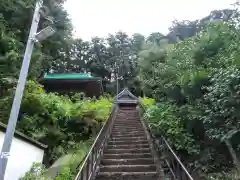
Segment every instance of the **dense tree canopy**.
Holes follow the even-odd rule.
[[[180,40],[173,44],[161,44],[157,46],[154,44],[140,53],[139,58],[139,78],[145,93],[155,98],[158,104],[148,110],[145,116],[149,121],[155,132],[164,135],[178,151],[179,155],[184,157],[189,169],[193,168],[201,174],[225,170],[229,168],[234,164],[237,169],[240,170],[239,153],[239,114],[239,56],[238,54],[240,46],[239,42],[240,34],[238,16],[238,12],[233,10],[225,10],[221,11],[215,11],[209,16],[200,21],[175,23],[172,29],[180,35]],[[231,164],[228,159],[232,159]]]

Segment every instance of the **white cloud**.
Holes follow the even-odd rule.
[[[160,0],[67,0],[65,6],[72,20],[75,30],[75,36],[83,38],[85,40],[89,40],[93,36],[98,36],[103,37],[108,35],[108,33],[113,33],[122,30],[129,34],[140,33],[147,35],[153,32],[158,32],[167,33],[169,27],[174,19],[181,20],[194,20],[208,15],[211,10],[220,9],[231,7],[230,4],[233,4],[236,0]]]

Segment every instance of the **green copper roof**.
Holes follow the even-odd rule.
[[[92,79],[95,78],[90,75],[91,74],[81,73],[64,73],[60,74],[54,73],[52,74],[46,74],[44,75],[44,79]]]

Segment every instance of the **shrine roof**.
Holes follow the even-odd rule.
[[[94,79],[100,79],[102,78],[97,78],[90,75],[91,74],[83,73],[53,73],[49,74],[45,74],[44,77],[45,80],[49,79],[58,80],[56,79],[69,80],[74,80],[89,79],[89,80]]]
[[[101,80],[101,78],[92,76],[90,74],[84,73],[50,73],[52,74],[48,73],[50,74],[45,74],[43,78],[43,80]]]

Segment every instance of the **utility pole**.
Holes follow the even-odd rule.
[[[119,67],[117,66],[117,62],[115,62],[115,71],[116,75],[115,73],[116,77],[116,95],[118,95],[119,91],[119,80],[118,82],[119,76],[118,77],[119,73]]]
[[[40,13],[41,9],[43,6],[43,0],[37,0],[34,13],[33,16],[32,23],[27,43],[23,60],[21,69],[17,86],[11,110],[7,128],[5,135],[3,144],[0,157],[0,180],[4,180],[5,173],[12,142],[12,138],[13,139],[16,126],[20,107],[26,82],[27,77],[32,53],[34,47],[34,43],[47,37],[53,34],[54,30],[49,27],[45,29],[38,33],[37,32],[38,26],[40,19]]]
[[[118,79],[119,79],[118,75],[119,71],[118,66],[117,69],[116,80],[117,92],[117,96],[119,92],[119,83]]]

